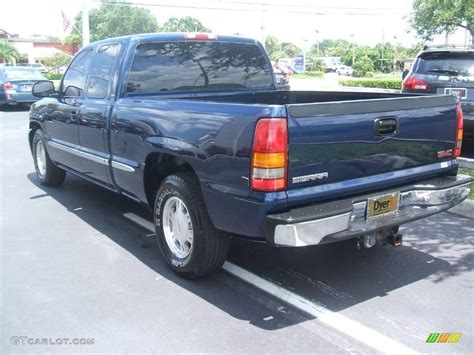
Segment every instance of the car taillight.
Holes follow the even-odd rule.
[[[191,33],[184,33],[184,37],[185,39],[204,40],[216,40],[217,38],[218,37],[214,34],[202,33],[195,33],[189,32]]]
[[[257,123],[255,132],[252,152],[251,177],[251,188],[255,190],[269,192],[286,190],[287,186],[287,165],[288,143],[288,131],[286,118],[262,118]]]
[[[455,142],[453,156],[454,158],[458,158],[460,156],[461,152],[463,136],[463,115],[461,105],[458,103],[456,106],[457,125],[456,132]]]
[[[407,77],[403,82],[402,87],[403,85],[403,90],[416,91],[428,91],[429,89],[429,85],[425,82],[416,78],[412,77]]]
[[[3,84],[3,88],[6,90],[10,90],[14,89],[14,86],[9,82],[7,82]]]

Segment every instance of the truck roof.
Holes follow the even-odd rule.
[[[169,33],[165,32],[163,33],[151,33],[137,34],[119,37],[109,38],[91,43],[86,47],[94,47],[102,44],[114,42],[126,42],[133,39],[139,42],[166,41],[203,40],[212,40],[224,42],[233,42],[253,44],[259,43],[255,39],[233,35],[219,35],[207,33],[181,32],[177,32]]]

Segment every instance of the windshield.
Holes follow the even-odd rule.
[[[5,76],[7,80],[42,80],[46,78],[40,73],[36,70],[32,69],[26,70],[28,69],[6,69],[5,72]]]
[[[237,88],[251,88],[270,87],[274,84],[270,66],[266,61],[261,49],[256,44],[231,43],[202,41],[188,41],[184,42],[165,42],[145,43],[137,46],[129,75],[127,86],[127,93],[143,93],[164,92],[168,91]]]
[[[434,74],[439,73],[439,75],[474,76],[474,53],[430,53],[420,58],[417,66],[415,72],[422,74]]]

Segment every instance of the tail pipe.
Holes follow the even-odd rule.
[[[359,249],[361,244],[366,248],[371,248],[377,243],[383,245],[389,244],[395,247],[398,247],[402,245],[402,235],[398,231],[400,227],[392,227],[394,228],[383,229],[379,231],[366,235],[360,237],[357,243],[357,246]]]

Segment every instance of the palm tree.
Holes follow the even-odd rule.
[[[14,46],[7,42],[0,42],[0,59],[3,59],[3,63],[12,62],[20,57],[20,54]]]

